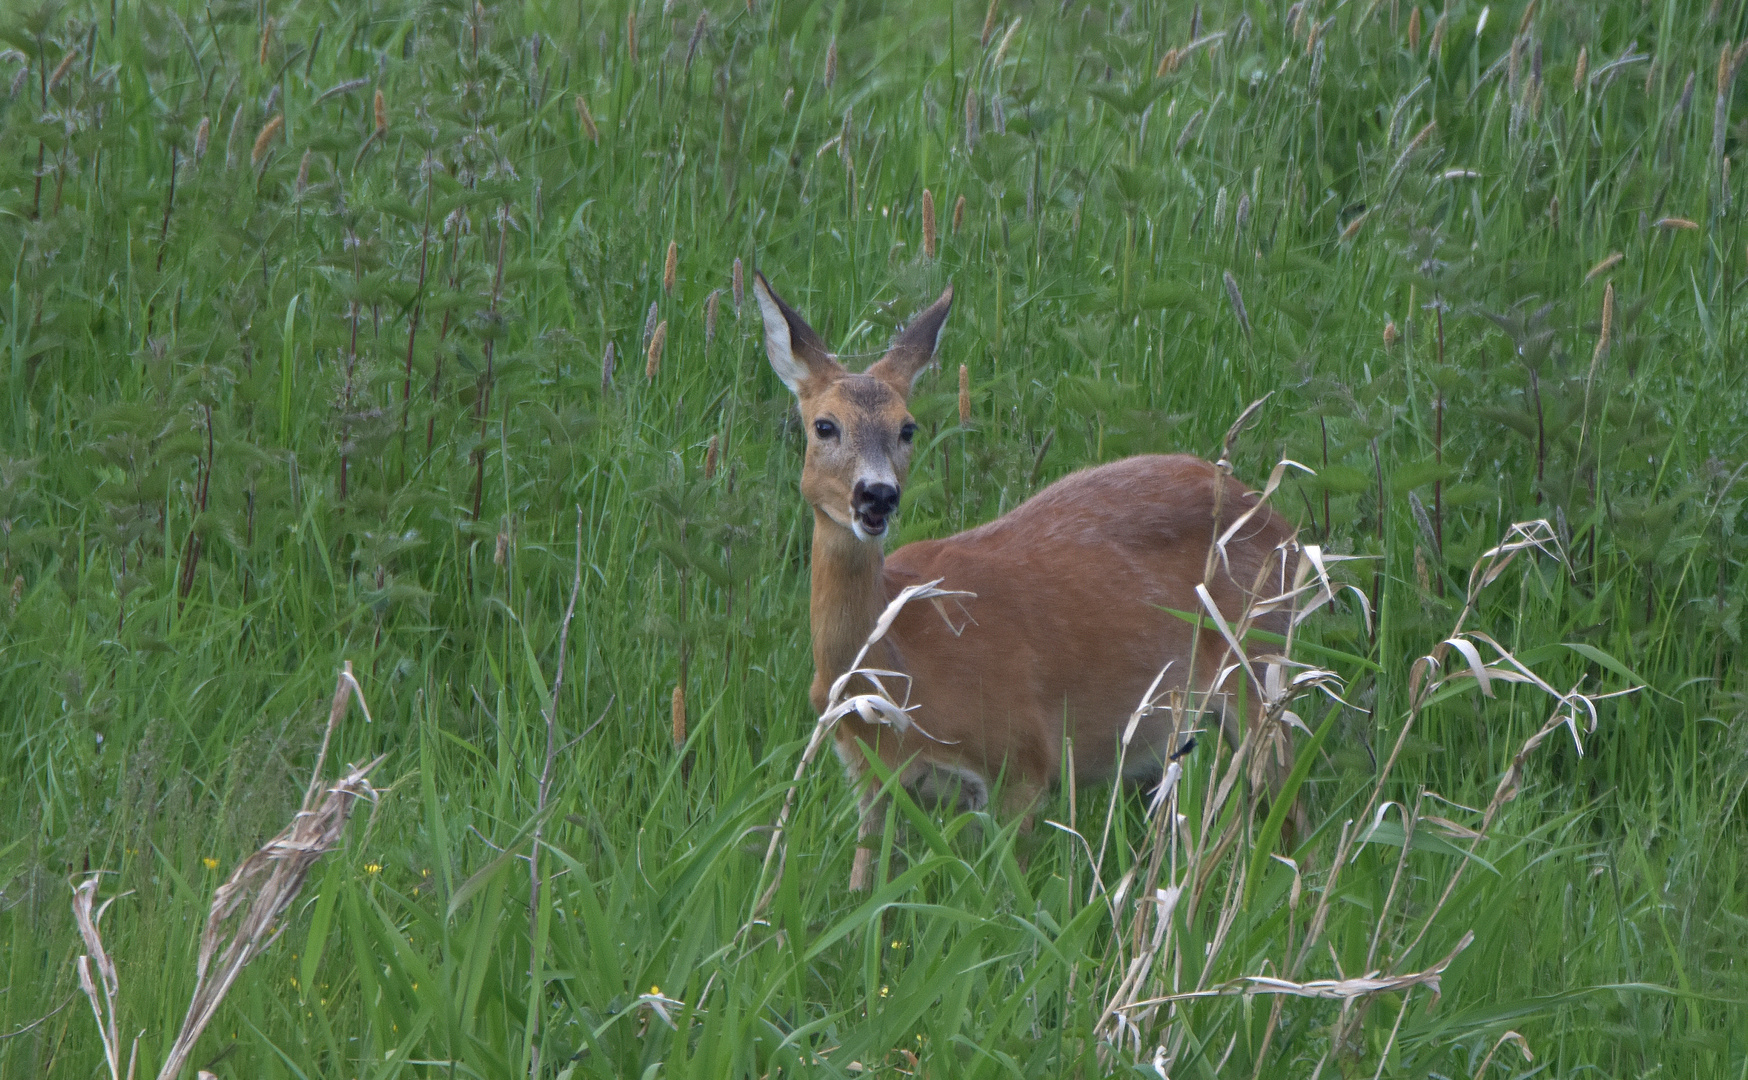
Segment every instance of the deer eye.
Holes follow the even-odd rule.
[[[838,436],[839,430],[836,424],[829,420],[821,419],[814,422],[814,430],[817,436],[822,439],[833,439]]]
[[[907,421],[901,428],[899,434],[901,441],[908,444],[913,441],[917,427],[916,423]]]

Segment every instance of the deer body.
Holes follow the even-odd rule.
[[[811,704],[823,714],[833,682],[849,670],[888,603],[902,588],[939,579],[943,588],[975,593],[971,599],[907,605],[861,665],[909,677],[882,682],[913,709],[904,729],[845,716],[834,732],[838,754],[862,789],[864,838],[872,830],[874,789],[860,744],[870,747],[907,787],[931,797],[957,786],[962,801],[980,807],[1000,776],[1007,810],[1024,813],[1062,773],[1065,747],[1072,746],[1074,778],[1081,783],[1158,774],[1188,725],[1169,707],[1143,715],[1126,750],[1121,737],[1151,686],[1162,704],[1173,691],[1188,691],[1235,736],[1241,690],[1222,636],[1171,613],[1204,611],[1195,587],[1204,583],[1217,609],[1234,620],[1264,584],[1283,590],[1284,547],[1292,541],[1293,529],[1215,465],[1190,456],[1141,456],[1087,469],[1059,480],[1001,518],[952,537],[911,543],[886,556],[881,543],[908,469],[912,421],[904,404],[914,378],[930,361],[951,300],[951,289],[902,333],[890,352],[864,374],[849,373],[837,365],[805,322],[772,293],[761,274],[755,281],[773,367],[797,395],[809,439],[801,490],[815,510],[810,610],[815,668]],[[866,887],[869,848],[859,848],[851,887]],[[1284,635],[1290,615],[1283,610],[1255,624]],[[1217,538],[1254,509],[1220,554],[1209,556]],[[1244,712],[1258,716],[1254,690]]]

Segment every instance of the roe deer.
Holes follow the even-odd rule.
[[[856,742],[864,742],[911,789],[934,797],[958,782],[963,802],[983,806],[992,781],[1005,773],[1004,810],[1025,815],[1060,774],[1066,737],[1078,783],[1128,778],[1157,776],[1182,736],[1174,707],[1144,714],[1126,752],[1118,753],[1124,730],[1152,687],[1155,700],[1194,701],[1221,715],[1227,739],[1237,745],[1238,711],[1253,726],[1264,717],[1255,684],[1236,691],[1231,654],[1219,631],[1197,629],[1168,610],[1201,612],[1200,584],[1227,620],[1237,619],[1269,579],[1284,593],[1294,528],[1214,464],[1188,455],[1132,457],[1065,476],[995,521],[944,539],[913,542],[883,557],[883,541],[906,479],[917,426],[906,407],[915,379],[932,361],[952,300],[952,287],[902,331],[882,358],[858,375],[839,365],[814,330],[755,275],[769,362],[798,400],[807,440],[800,490],[815,512],[811,555],[812,705],[823,715],[833,683],[848,671],[884,609],[901,589],[933,580],[969,593],[952,625],[930,604],[905,607],[862,665],[907,675],[911,724],[900,729],[846,715],[833,732],[839,756],[860,790],[862,819],[851,888],[867,888],[878,784]],[[1250,772],[1278,791],[1288,735],[1279,720],[1270,722],[1273,754],[1258,748]],[[1285,635],[1292,612],[1278,609],[1251,625]],[[1248,511],[1252,516],[1215,553],[1214,544]]]

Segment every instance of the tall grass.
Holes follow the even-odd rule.
[[[0,821],[0,1068],[7,1076],[98,1072],[106,1048],[79,995],[72,883],[96,872],[119,989],[113,1030],[155,1071],[189,1003],[210,895],[302,802],[335,673],[350,660],[374,715],[337,728],[331,758],[376,766],[377,803],[312,873],[280,939],[241,976],[188,1061],[222,1075],[1112,1075],[1622,1075],[1745,1075],[1748,986],[1737,962],[1748,896],[1740,802],[1748,777],[1741,648],[1745,388],[1734,312],[1748,260],[1740,228],[1743,2],[1570,5],[881,3],[454,4],[375,0],[360,5],[51,3],[0,14],[0,253],[0,606]],[[1063,790],[1028,837],[1011,821],[890,804],[875,894],[847,894],[856,800],[831,768],[794,773],[810,730],[805,509],[796,493],[802,438],[743,301],[741,267],[763,269],[846,358],[870,353],[949,280],[959,303],[913,406],[923,430],[898,542],[984,522],[1070,469],[1140,451],[1216,454],[1244,406],[1273,391],[1231,458],[1253,484],[1294,459],[1273,500],[1331,555],[1341,598],[1299,627],[1297,657],[1341,676],[1343,702],[1299,709],[1319,739],[1302,775],[1317,830],[1289,863],[1267,857],[1268,817],[1219,796],[1213,739],[1186,759],[1167,815],[1140,789]],[[1194,992],[1427,974],[1350,1000]],[[793,789],[781,883],[752,927],[771,824]],[[1531,673],[1583,714],[1566,734],[1536,683],[1475,678],[1453,628],[1494,672]],[[1523,521],[1547,526],[1485,589],[1469,573]],[[1172,857],[1230,838],[1230,853],[1187,884]]]

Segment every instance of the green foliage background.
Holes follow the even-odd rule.
[[[1159,1043],[1174,1075],[1470,1075],[1507,1029],[1523,1033],[1536,1062],[1505,1046],[1485,1074],[1748,1076],[1748,875],[1739,807],[1748,772],[1741,652],[1745,391],[1741,345],[1743,96],[1730,49],[1748,35],[1742,1],[1128,4],[729,0],[610,3],[217,2],[16,6],[1,17],[0,186],[0,613],[0,1072],[90,1076],[103,1059],[76,982],[68,881],[101,870],[125,1033],[154,1072],[182,1016],[210,890],[296,809],[341,661],[355,664],[374,718],[342,726],[338,760],[385,754],[378,801],[316,871],[280,942],[242,978],[194,1058],[223,1076],[559,1075],[849,1075],[850,1065],[944,1076],[1148,1074]],[[1276,497],[1329,550],[1375,557],[1347,574],[1378,610],[1369,627],[1352,600],[1307,625],[1352,701],[1310,775],[1317,834],[1303,884],[1308,895],[1403,721],[1410,662],[1449,633],[1471,563],[1515,521],[1547,517],[1569,557],[1523,561],[1492,587],[1476,622],[1557,686],[1648,689],[1606,703],[1594,734],[1549,742],[1422,946],[1403,953],[1459,856],[1414,844],[1404,894],[1386,896],[1404,841],[1361,844],[1305,978],[1362,974],[1374,934],[1397,971],[1427,966],[1473,929],[1437,1000],[1392,994],[1353,1014],[1326,1000],[1289,1002],[1276,1032],[1252,998],[1197,1000],[1118,1048],[1094,1034],[1116,980],[1112,923],[1081,844],[1063,831],[901,809],[882,850],[893,882],[870,899],[845,893],[855,806],[833,766],[803,780],[786,880],[764,928],[733,942],[754,898],[764,837],[808,729],[807,515],[796,494],[802,437],[732,276],[758,266],[843,355],[868,355],[949,280],[959,290],[942,357],[913,404],[924,431],[898,539],[939,536],[990,518],[1070,469],[1140,451],[1216,453],[1243,406],[1272,391],[1235,463],[1256,484],[1282,454],[1312,467]],[[1471,823],[1549,703],[1507,688],[1429,709],[1386,795]],[[1273,862],[1216,950],[1185,949],[1163,988],[1280,971],[1293,874]],[[563,742],[540,859],[553,881],[530,910],[526,856],[579,512],[584,580],[556,713]],[[1144,830],[1143,792],[1120,792],[1105,882],[1117,878]],[[1101,790],[1044,812],[1089,834],[1103,826]],[[690,722],[684,766],[670,739],[671,693],[683,681]],[[939,207],[939,257],[923,255],[923,190]],[[972,380],[972,424],[957,423],[955,364]],[[1214,935],[1212,904],[1183,919],[1190,945]]]

